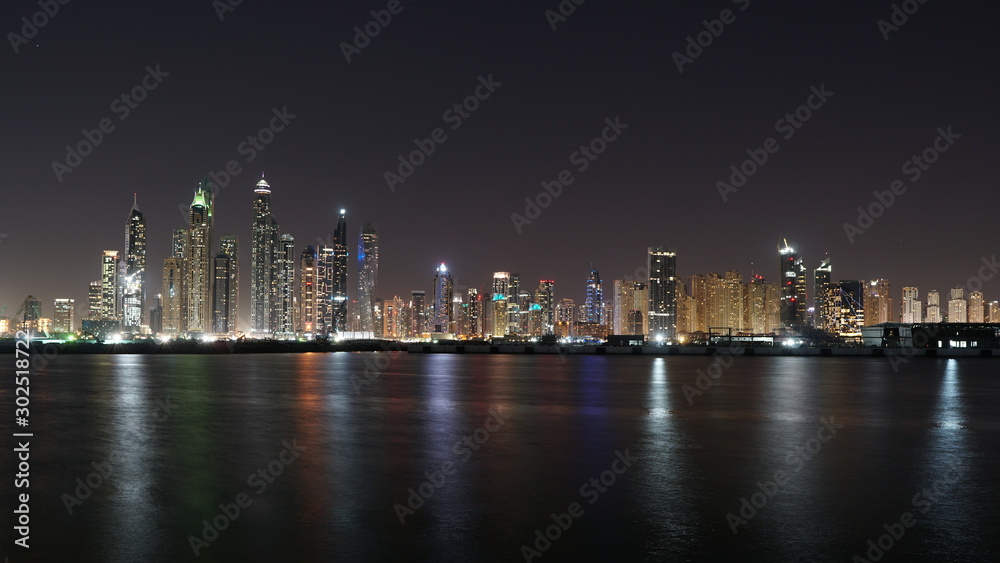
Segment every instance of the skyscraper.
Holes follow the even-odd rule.
[[[346,217],[346,210],[341,208],[334,237],[333,294],[332,293],[334,330],[339,333],[347,330],[348,313],[347,309],[348,303],[348,277],[347,273],[348,265],[348,251]]]
[[[968,322],[973,323],[985,323],[985,307],[984,294],[980,291],[973,291],[970,295],[968,307]]]
[[[604,305],[602,283],[599,273],[596,269],[591,268],[586,283],[585,322],[600,324],[603,322],[604,314]]]
[[[509,325],[507,311],[507,304],[511,287],[511,273],[507,272],[495,272],[493,277],[492,286],[492,293],[487,296],[488,301],[483,305],[489,308],[486,315],[487,326],[485,327],[485,331],[493,336],[507,336]],[[497,305],[498,301],[502,301],[502,305]]]
[[[988,323],[1000,323],[1000,301],[994,301],[989,304]]]
[[[784,245],[779,248],[780,280],[782,290],[781,295],[781,324],[784,329],[796,330],[804,326],[807,316],[806,273],[804,264],[793,248],[783,241]]]
[[[221,252],[214,258],[214,277],[212,331],[218,334],[225,334],[229,332],[230,321],[228,317],[230,309],[229,304],[231,276],[231,260],[228,254]]]
[[[649,303],[648,290],[646,284],[635,280],[614,280],[613,285],[613,329],[614,334],[629,335],[647,334],[648,311]]]
[[[96,319],[101,317],[102,313],[102,280],[98,280],[90,282],[88,290],[88,319]]]
[[[453,318],[453,280],[444,263],[442,263],[437,269],[433,282],[433,300],[432,304],[433,310],[432,317],[428,325],[429,332],[444,333],[449,331]]]
[[[146,223],[143,215],[138,209],[136,195],[134,201],[133,207],[126,222],[125,237],[125,276],[123,282],[123,330],[127,332],[139,333],[145,320],[146,270]]]
[[[647,330],[650,338],[656,340],[672,341],[676,339],[677,304],[676,293],[676,252],[660,247],[648,247],[647,258],[647,266],[649,274],[649,284],[648,289],[649,297]],[[695,296],[697,309],[697,294]]]
[[[227,332],[230,334],[237,334],[239,327],[239,244],[237,235],[224,235],[220,237],[220,251],[228,256],[230,276],[229,283],[228,306],[226,314],[228,321],[228,327]]]
[[[358,246],[358,286],[359,330],[366,332],[374,332],[373,301],[376,295],[377,279],[379,242],[376,222],[365,221],[360,232]]]
[[[890,285],[888,281],[884,279],[870,280],[866,285],[864,301],[865,319],[864,326],[871,326],[891,322],[894,320]]]
[[[426,292],[421,290],[412,290],[410,303],[411,315],[410,336],[415,337],[419,337],[427,330],[426,313]]]
[[[328,246],[323,246],[317,252],[317,272],[316,276],[317,298],[317,332],[321,334],[329,334],[334,331],[334,315],[333,294],[335,254],[334,249]]]
[[[814,307],[815,317],[814,328],[825,329],[831,325],[829,317],[830,309],[827,303],[832,282],[832,268],[831,259],[827,256],[822,261],[819,267],[814,270]]]
[[[276,262],[278,243],[278,224],[271,213],[271,187],[263,177],[255,186],[254,192],[251,249],[251,333],[261,335],[274,333],[272,325],[273,311],[277,297],[277,278],[278,274]]]
[[[927,295],[927,317],[926,322],[931,323],[938,323],[942,322],[942,317],[940,309],[940,298],[938,290],[930,290]]]
[[[163,305],[162,294],[157,293],[153,299],[153,306],[149,308],[149,327],[152,335],[162,334],[163,330]]]
[[[948,304],[948,323],[964,323],[968,322],[968,305],[964,295],[964,289],[961,287],[957,287],[950,290],[951,298]]]
[[[306,333],[317,333],[317,254],[314,246],[307,246],[302,252],[300,260],[300,296],[299,303],[302,310],[301,315],[301,330]]]
[[[708,332],[708,300],[707,279],[705,275],[701,274],[695,274],[690,277],[690,289],[692,298],[694,302],[691,322],[695,332]]]
[[[187,330],[183,323],[183,313],[184,309],[182,305],[183,293],[183,273],[180,259],[172,257],[164,260],[162,279],[163,310],[162,331],[167,334],[177,335]]]
[[[865,312],[867,304],[864,300],[865,288],[865,282],[856,280],[841,280],[837,285],[837,298],[840,304],[840,314],[837,321],[837,332],[838,336],[855,338],[860,337],[865,320]]]
[[[762,334],[767,333],[767,314],[766,310],[767,294],[767,285],[764,278],[759,275],[755,275],[746,287],[745,306],[746,315],[744,329],[754,334]]]
[[[903,287],[902,311],[901,322],[909,324],[922,322],[922,311],[918,287]]]
[[[176,229],[172,231],[171,242],[171,252],[170,256],[179,260],[183,260],[185,256],[185,251],[187,236],[187,229],[182,228],[180,229]]]
[[[103,252],[102,260],[101,283],[101,295],[100,318],[120,320],[120,261],[118,251],[107,250]]]
[[[277,273],[275,299],[272,309],[272,331],[287,337],[294,335],[295,329],[294,323],[295,263],[294,238],[289,234],[281,234],[276,251],[275,261]]]
[[[211,292],[213,275],[212,262],[214,214],[213,194],[210,182],[206,176],[202,181],[194,196],[191,205],[185,257],[184,272],[185,276],[184,287],[186,294],[186,330],[190,332],[212,332],[211,313],[212,296]]]
[[[53,316],[55,332],[70,332],[74,331],[75,299],[54,299],[54,312]]]
[[[540,306],[541,314],[542,331],[541,334],[546,335],[554,334],[555,316],[554,280],[540,280],[538,289],[535,294],[535,303]]]

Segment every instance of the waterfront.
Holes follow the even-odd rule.
[[[991,360],[915,358],[893,368],[888,358],[735,357],[717,365],[710,357],[557,356],[341,353],[244,355],[59,355],[32,377],[32,560],[131,561],[383,561],[523,561],[522,545],[536,548],[537,536],[577,502],[583,511],[534,561],[688,560],[843,561],[864,553],[907,510],[916,518],[880,560],[989,560],[999,554],[1000,495],[997,491],[1000,381]],[[250,502],[209,541],[203,523],[221,515],[220,505],[238,505],[243,493]],[[80,504],[67,500],[95,469],[94,462],[109,472]],[[748,519],[742,504],[760,490],[766,499]],[[26,558],[10,549],[7,526],[3,552],[16,562]],[[420,503],[408,498],[423,485],[430,497]],[[6,475],[14,473],[10,456],[0,460]],[[191,535],[206,543],[195,557]],[[734,535],[728,513],[743,520]],[[913,499],[937,483],[939,493]],[[7,386],[2,401],[14,401]]]

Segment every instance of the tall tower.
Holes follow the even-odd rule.
[[[447,333],[453,320],[453,281],[451,275],[443,262],[437,269],[433,282],[433,300],[432,304],[433,310],[432,317],[428,325],[430,332]]]
[[[274,303],[277,297],[277,273],[276,262],[278,242],[278,224],[271,214],[271,188],[262,175],[254,190],[251,248],[251,333],[261,335],[273,333],[272,318]]]
[[[942,322],[942,318],[940,308],[940,293],[936,290],[932,290],[927,293],[926,323],[938,323]]]
[[[279,240],[276,255],[276,271],[277,269],[275,300],[272,309],[272,322],[273,332],[287,336],[293,335],[295,330],[294,321],[294,301],[295,265],[294,238],[289,234],[281,234]]]
[[[411,293],[411,300],[410,304],[411,314],[411,323],[410,336],[417,337],[425,332],[427,327],[426,318],[425,295],[425,291],[419,290],[413,290]]]
[[[300,260],[300,297],[299,302],[301,309],[301,330],[305,333],[317,333],[317,254],[314,246],[307,246],[302,252]]]
[[[868,282],[865,289],[864,303],[865,317],[864,326],[871,326],[891,322],[893,321],[891,292],[889,280],[881,279],[876,279]]]
[[[101,286],[100,317],[108,319],[120,319],[120,276],[120,261],[118,251],[105,250],[102,257]]]
[[[648,247],[647,265],[649,276],[649,286],[648,329],[650,339],[672,341],[676,339],[677,303],[676,288],[677,284],[676,269],[676,251],[660,247]],[[695,294],[696,302],[699,295]]]
[[[541,325],[543,335],[549,335],[554,334],[555,318],[554,280],[540,280],[538,289],[535,294],[535,304],[539,304],[541,312]]]
[[[970,295],[968,307],[968,322],[973,323],[982,323],[986,322],[984,294],[980,291],[972,291]]]
[[[229,269],[230,275],[228,283],[228,304],[226,315],[228,322],[227,332],[235,335],[238,331],[239,309],[239,244],[237,235],[223,235],[220,239],[220,252],[227,255],[229,259]]]
[[[831,324],[828,317],[829,309],[827,302],[832,281],[832,268],[831,259],[827,256],[822,261],[819,267],[814,270],[814,328],[824,329]]]
[[[602,284],[599,272],[591,267],[586,283],[585,322],[601,324],[603,320],[604,313],[603,312],[604,306]]]
[[[225,334],[229,332],[230,321],[228,317],[230,311],[229,300],[232,262],[228,254],[221,252],[213,259],[214,270],[213,307],[212,326],[212,332],[219,334]]]
[[[360,321],[359,328],[362,332],[374,332],[373,303],[376,293],[379,242],[376,222],[365,221],[360,232],[358,246],[358,313]]]
[[[806,273],[804,265],[794,249],[788,245],[787,241],[783,241],[783,246],[779,248],[780,281],[781,285],[781,322],[782,328],[795,330],[801,328],[805,323],[807,315],[806,292]]]
[[[333,290],[332,294],[333,302],[333,317],[334,331],[339,332],[347,331],[348,315],[347,308],[348,304],[347,283],[348,255],[346,217],[346,210],[341,208],[334,237]]]
[[[143,214],[138,210],[137,201],[137,196],[134,196],[134,204],[126,223],[125,244],[125,278],[123,282],[123,329],[127,332],[138,333],[144,323],[145,317],[146,271],[146,224]]]
[[[947,321],[950,323],[964,323],[968,322],[968,303],[964,296],[964,288],[960,287],[950,289],[951,298],[948,303],[948,317]]]
[[[211,323],[212,287],[213,274],[212,261],[214,213],[213,195],[210,182],[206,176],[201,183],[193,198],[190,208],[190,215],[184,267],[186,296],[187,332],[211,332],[213,327]]]
[[[918,323],[922,322],[922,316],[921,303],[919,300],[919,291],[917,287],[904,287],[902,291],[903,296],[902,303],[902,311],[901,322],[907,324]]]

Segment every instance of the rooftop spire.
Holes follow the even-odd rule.
[[[134,211],[138,211],[137,198],[137,193],[134,192],[134,200],[133,209]]]

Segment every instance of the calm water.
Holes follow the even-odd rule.
[[[880,561],[984,561],[1000,557],[1000,362],[985,360],[914,359],[895,374],[887,359],[741,358],[690,404],[684,391],[712,361],[708,358],[404,355],[394,358],[372,383],[357,390],[349,378],[385,355],[340,354],[201,356],[59,356],[32,382],[31,557],[12,545],[10,524],[3,525],[1,554],[15,561],[525,561],[521,550],[575,502],[582,510],[535,561],[851,561],[910,510],[916,517]],[[443,467],[451,470],[423,488],[434,493],[401,522],[395,507]],[[68,500],[79,487],[113,451],[115,462],[83,501]],[[216,519],[226,527],[195,556],[188,536],[203,538],[204,521]],[[14,472],[8,431],[0,464],[6,483]],[[220,506],[240,500],[248,502],[233,521],[220,515]],[[744,497],[756,512],[731,531]],[[5,413],[14,401],[8,384],[0,394]],[[283,452],[286,442],[301,449],[295,457]],[[262,468],[270,482],[247,478]],[[618,460],[617,452],[634,458],[630,467]],[[939,493],[913,498],[937,484]],[[6,485],[4,509],[14,489]]]

